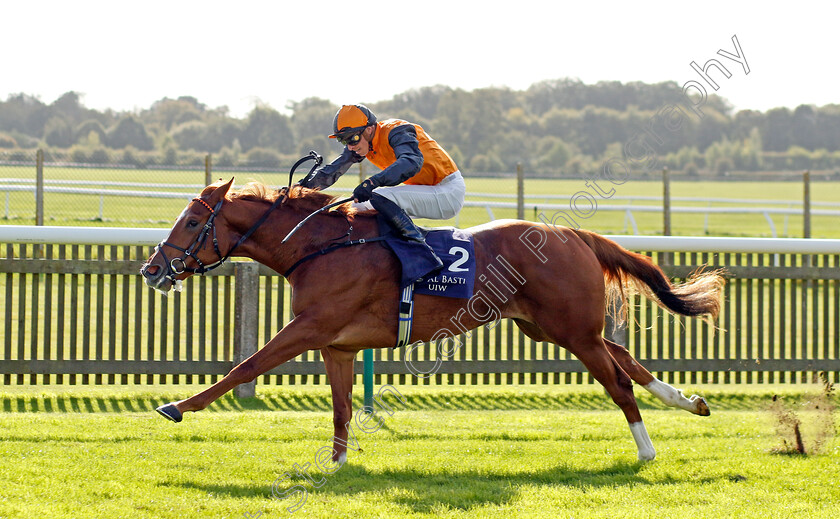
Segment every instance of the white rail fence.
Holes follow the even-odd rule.
[[[840,254],[840,239],[772,238],[653,236],[603,235],[628,249],[655,252],[742,253],[804,254]],[[0,243],[35,243],[118,246],[122,245],[145,246],[157,245],[168,235],[169,229],[151,228],[88,227],[2,225],[0,229]]]
[[[176,199],[189,200],[205,186],[197,184],[177,184],[93,181],[75,180],[47,180],[44,187],[46,193],[99,196],[99,219],[104,219],[104,203],[106,197],[122,197]],[[670,202],[706,203],[706,206],[669,206],[670,213],[704,214],[704,233],[709,231],[709,216],[715,214],[754,214],[763,216],[774,239],[779,235],[773,216],[784,216],[783,235],[788,233],[788,217],[803,215],[804,202],[793,200],[763,200],[736,198],[670,197]],[[570,205],[548,202],[554,200],[569,200],[569,195],[535,194],[526,194],[521,199],[515,194],[483,193],[467,193],[464,207],[484,208],[490,220],[496,219],[494,209],[514,210],[521,209],[532,211],[534,215],[550,211],[568,211]],[[662,213],[664,209],[662,196],[613,196],[608,200],[629,202],[624,204],[598,204],[599,211],[624,213],[625,232],[630,231],[636,236],[640,233],[634,213]],[[37,197],[37,188],[33,179],[0,178],[0,190],[5,193],[4,215],[7,220],[10,216],[10,192],[30,192]],[[813,216],[827,216],[840,217],[840,203],[830,202],[810,202],[809,214]],[[190,189],[190,191],[154,191],[109,188],[139,187],[147,189]],[[333,192],[349,192],[353,190],[344,188],[331,188]],[[659,202],[659,204],[634,205],[636,201],[647,202]],[[712,203],[737,205],[730,207],[713,207]],[[510,202],[487,200],[483,199],[514,200]],[[97,188],[69,186],[98,186]],[[814,209],[814,207],[825,207],[830,209]],[[458,216],[454,225],[459,225]],[[533,200],[546,200],[539,202]]]

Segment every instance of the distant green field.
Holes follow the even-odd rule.
[[[660,205],[656,201],[628,200],[621,198],[661,196],[663,188],[660,181],[632,179],[621,185],[600,182],[602,190],[615,189],[608,199],[600,195],[582,180],[525,179],[526,219],[537,220],[541,213],[548,219],[553,217],[558,208],[534,209],[534,204],[556,204],[571,216],[570,201],[575,194],[584,193],[596,201],[597,208],[591,207],[584,198],[579,200],[580,211],[593,213],[589,218],[575,218],[582,227],[606,234],[661,234],[663,225],[661,212],[631,211],[633,219],[624,211],[610,210],[610,206],[622,205],[641,206]],[[50,225],[91,225],[153,227],[168,227],[180,212],[190,195],[200,189],[156,187],[151,188],[108,186],[110,190],[149,190],[161,192],[184,192],[184,199],[169,199],[53,193],[46,193],[45,224]],[[672,207],[746,207],[802,210],[803,187],[801,182],[764,182],[720,181],[698,182],[676,181],[671,185]],[[801,215],[770,214],[770,222],[764,214],[674,213],[672,219],[672,233],[677,235],[772,236],[772,225],[779,237],[800,237],[803,233],[803,219]],[[204,169],[191,171],[47,168],[45,174],[48,180],[69,180],[204,185]],[[34,224],[34,196],[32,192],[8,191],[0,195],[0,222],[21,225]],[[481,194],[516,194],[515,178],[467,178],[468,201],[516,202],[514,198],[492,198]],[[445,221],[418,221],[425,225],[455,225],[463,228],[502,218],[516,218],[516,209],[476,207],[465,207],[457,219]],[[840,210],[840,183],[815,182],[811,185],[813,210]],[[254,179],[279,188],[287,182],[287,173],[264,173],[215,171],[214,178],[236,177],[237,186]],[[812,238],[839,238],[838,216],[813,215],[812,220]],[[2,166],[0,170],[0,178],[34,178],[34,168]],[[766,201],[760,204],[679,201],[680,197],[756,200]],[[335,184],[335,188],[352,189],[359,180],[358,169],[353,169]],[[106,186],[94,184],[74,187],[101,189]],[[786,205],[769,201],[787,201]],[[821,203],[835,204],[829,208]]]

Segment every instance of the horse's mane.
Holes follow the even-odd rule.
[[[261,201],[268,203],[273,203],[280,196],[288,194],[288,198],[283,204],[311,213],[335,201],[338,197],[296,185],[289,188],[284,187],[279,190],[275,190],[261,182],[251,181],[240,189],[228,191],[226,199],[230,200]],[[354,216],[356,211],[349,202],[331,209],[328,213],[341,214],[348,216]],[[207,189],[217,185],[213,184]]]

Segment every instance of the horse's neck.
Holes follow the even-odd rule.
[[[285,220],[277,217],[282,208],[274,208],[268,217],[233,253],[233,257],[245,257],[250,258],[272,268],[276,269],[271,251],[276,250],[279,243],[285,235],[282,231]],[[237,236],[231,236],[231,246],[252,229],[266,213],[270,206],[261,201],[237,199],[225,211],[225,215],[230,231]]]
[[[292,229],[311,213],[311,211],[289,204],[274,209],[269,217],[240,248],[235,255],[248,257],[282,273],[298,260],[308,254],[322,249],[347,232],[349,228],[345,219],[332,215],[320,214],[315,216],[293,235],[286,244],[280,243]],[[264,214],[268,206],[250,201],[241,204],[231,222],[234,229],[240,236],[247,232]]]

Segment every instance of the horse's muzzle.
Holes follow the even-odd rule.
[[[171,290],[172,282],[166,275],[166,269],[149,261],[141,267],[140,272],[144,279],[145,284],[151,288],[165,292]]]

